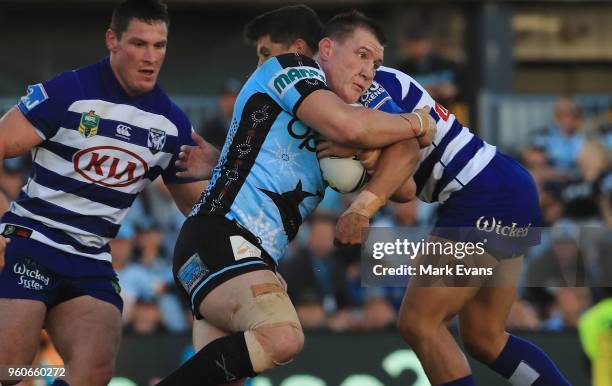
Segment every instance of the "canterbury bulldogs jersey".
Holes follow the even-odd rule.
[[[2,219],[3,226],[13,223],[33,230],[31,237],[46,244],[67,252],[97,259],[111,261],[107,242],[116,236],[120,223],[139,192],[161,174],[165,183],[183,183],[191,180],[177,178],[174,163],[182,144],[194,144],[190,137],[191,125],[187,117],[157,85],[151,92],[135,98],[128,97],[113,74],[108,57],[99,63],[73,71],[65,72],[46,82],[30,86],[27,93],[16,106],[35,128],[44,142],[32,150],[33,170],[19,197]]]
[[[380,67],[377,72],[373,84],[360,98],[360,103],[367,107],[373,108],[392,113],[411,112],[418,108],[426,106],[432,107],[431,115],[436,121],[437,133],[431,145],[421,150],[421,160],[414,176],[417,188],[417,194],[420,199],[427,202],[445,202],[453,192],[460,190],[486,167],[496,154],[496,148],[474,135],[456,119],[454,115],[438,103],[411,77],[397,70],[386,67]]]
[[[201,199],[194,207],[192,214],[221,215],[236,222],[257,236],[266,252],[276,260],[283,256],[290,240],[294,238],[301,224],[311,213],[322,199],[325,186],[317,160],[315,143],[316,133],[296,118],[295,114],[302,101],[312,92],[327,88],[324,74],[312,59],[296,54],[286,54],[269,59],[250,76],[237,97],[229,133],[207,190]]]

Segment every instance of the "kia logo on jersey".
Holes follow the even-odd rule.
[[[124,187],[133,184],[143,177],[148,171],[148,165],[140,156],[128,150],[113,146],[98,146],[82,150],[75,154],[73,160],[74,170],[89,181],[107,187]]]

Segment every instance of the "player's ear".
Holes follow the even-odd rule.
[[[118,40],[116,33],[110,28],[109,27],[106,31],[105,38],[105,43],[107,48],[110,52],[114,52],[117,48]]]
[[[326,38],[321,39],[319,43],[319,58],[323,60],[327,60],[330,56],[333,49],[333,40],[328,37],[324,37]]]
[[[312,52],[309,48],[308,45],[304,39],[299,38],[297,39],[296,39],[292,45],[296,52],[302,55],[308,56],[312,56]]]

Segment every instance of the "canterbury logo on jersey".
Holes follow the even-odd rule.
[[[291,86],[304,79],[313,79],[317,81],[321,81],[325,83],[325,76],[322,71],[313,67],[302,66],[300,67],[292,67],[286,68],[280,71],[273,76],[269,83],[269,88],[275,91],[281,97]]]
[[[131,135],[131,130],[133,129],[129,126],[123,124],[119,124],[116,128],[116,136],[121,137],[126,139],[130,139]]]

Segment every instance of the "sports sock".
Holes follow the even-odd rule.
[[[489,367],[506,378],[514,386],[572,386],[561,373],[550,358],[537,346],[523,339],[510,335],[507,343],[499,356]]]
[[[217,339],[207,345],[190,359],[170,375],[162,380],[157,386],[182,386],[221,385],[239,380],[243,378],[255,376],[257,374],[253,370],[243,331]]]
[[[475,384],[473,376],[471,374],[467,376],[450,382],[445,383],[439,386],[475,386]]]

